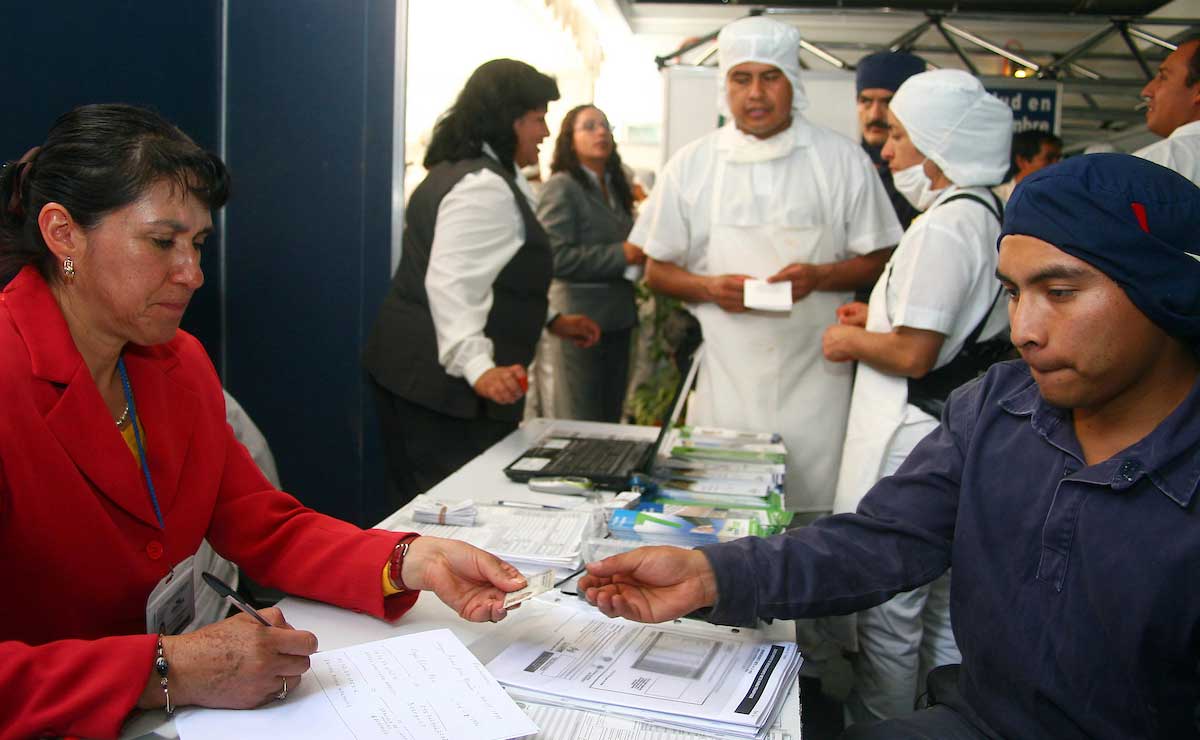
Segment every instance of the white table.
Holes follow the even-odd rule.
[[[423,594],[411,610],[393,623],[326,604],[294,597],[284,598],[278,605],[295,628],[311,631],[317,636],[321,649],[335,649],[385,638],[447,627],[486,664],[494,645],[503,643],[502,634],[519,627],[521,621],[534,613],[534,609],[524,607],[513,611],[499,624],[466,622],[432,594]],[[577,497],[531,492],[525,485],[510,481],[502,471],[550,429],[613,435],[621,438],[654,440],[658,428],[588,422],[535,419],[528,422],[434,487],[429,493],[442,500],[473,498],[479,500],[499,499],[551,504],[562,504],[577,501]],[[129,724],[121,736],[127,740],[135,738],[178,737],[172,725],[161,712],[152,712]],[[800,740],[799,689],[793,689],[783,709],[784,725],[795,740]],[[378,528],[404,530],[411,520],[406,506],[381,522]],[[765,630],[773,639],[794,640],[792,622],[778,621]],[[545,598],[577,598],[558,594],[547,594]],[[488,644],[482,655],[476,642]],[[498,640],[496,630],[502,631]]]

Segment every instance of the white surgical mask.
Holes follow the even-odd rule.
[[[924,211],[930,206],[945,189],[932,190],[932,181],[924,171],[924,160],[922,162],[893,173],[893,183],[896,188],[917,210]]]

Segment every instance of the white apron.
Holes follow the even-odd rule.
[[[849,294],[815,291],[785,312],[728,313],[712,302],[692,307],[703,329],[705,355],[699,371],[692,423],[780,433],[788,450],[785,495],[787,508],[794,511],[826,511],[830,509],[849,405],[851,378],[849,364],[828,362],[822,354],[822,333]],[[731,166],[726,157],[717,158],[711,206],[712,221],[707,254],[708,274],[744,274],[764,279],[790,263],[830,263],[844,258],[837,232],[828,224],[794,227],[776,223],[730,223],[726,203],[739,196],[734,189],[746,187],[753,163],[732,163],[739,170],[732,179],[726,177]],[[819,161],[813,165],[822,192],[828,191]],[[768,213],[784,213],[783,207],[764,209]],[[735,180],[723,197],[727,179]],[[779,193],[777,199],[798,195]],[[781,156],[789,156],[793,147],[788,147]],[[815,212],[829,214],[824,206]]]
[[[834,514],[854,512],[863,496],[880,478],[887,450],[903,422],[907,405],[908,381],[906,377],[884,373],[863,362],[858,362],[833,510]],[[887,333],[893,330],[887,310],[887,287],[892,265],[891,260],[873,289],[869,301],[866,328],[870,332]]]

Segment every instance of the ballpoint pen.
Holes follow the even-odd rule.
[[[554,583],[555,588],[559,587],[576,577],[585,572],[587,568],[587,564],[586,563],[565,577]]]
[[[553,510],[566,511],[567,507],[545,504],[529,502],[497,500],[494,505],[510,507]]]
[[[221,596],[225,598],[242,611],[254,618],[267,628],[272,626],[259,612],[250,605],[229,586],[219,578],[208,572],[202,572],[202,577],[207,584]]]

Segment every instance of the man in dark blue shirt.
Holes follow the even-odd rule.
[[[952,615],[963,662],[959,676],[960,702],[849,730],[854,738],[943,737],[1081,738],[1196,737],[1200,692],[1200,526],[1196,502],[1200,467],[1200,189],[1170,170],[1124,155],[1093,155],[1069,160],[1026,178],[1010,202],[1000,243],[998,275],[1010,295],[1011,336],[1023,360],[1002,364],[952,395],[938,430],[921,442],[895,475],[877,483],[854,514],[834,516],[776,538],[743,540],[699,549],[644,548],[593,564],[581,585],[605,614],[655,623],[706,607],[713,622],[736,623],[753,617],[794,618],[857,611],[934,579],[952,565]]]

